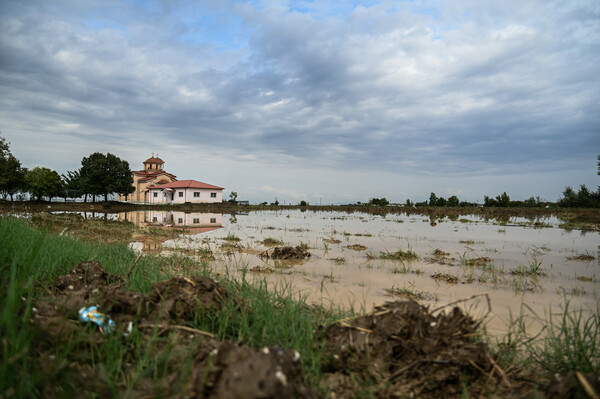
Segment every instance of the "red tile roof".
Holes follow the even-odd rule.
[[[176,188],[189,188],[206,189],[223,190],[224,188],[197,181],[193,180],[181,180],[173,182],[157,185],[153,185],[147,188],[147,190],[157,188],[162,188],[160,189],[169,188],[173,189]]]
[[[163,170],[149,171],[145,170],[142,170],[138,171],[132,171],[133,174],[140,176],[146,176],[145,180],[146,179],[151,179],[159,175],[165,175],[171,177],[172,179],[176,179],[176,176],[167,172]]]
[[[148,158],[145,162],[144,160],[144,164],[148,163],[155,164],[164,164],[164,161],[161,159],[157,157],[150,157],[152,158]]]

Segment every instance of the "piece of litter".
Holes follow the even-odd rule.
[[[110,316],[102,313],[98,311],[97,306],[92,306],[88,307],[84,307],[79,310],[79,317],[81,321],[86,322],[92,322],[98,325],[98,326],[102,334],[109,334],[114,329],[115,325],[113,321]]]

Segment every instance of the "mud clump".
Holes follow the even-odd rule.
[[[269,259],[288,260],[297,259],[307,259],[311,257],[311,253],[308,251],[308,247],[305,245],[299,245],[295,247],[288,246],[278,247],[273,248],[271,254],[268,250],[264,252],[259,256]]]
[[[316,389],[307,387],[301,384],[303,373],[300,355],[295,351],[286,351],[278,347],[266,347],[259,351],[229,341],[221,342],[202,342],[201,347],[197,352],[190,381],[190,392],[194,397],[231,399],[240,398],[316,398],[320,397]]]
[[[86,261],[79,263],[74,270],[64,275],[58,277],[52,282],[51,287],[59,294],[68,294],[74,291],[91,290],[106,286],[112,283],[122,284],[123,280],[121,277],[112,275],[106,272],[98,262]]]
[[[215,281],[206,277],[175,278],[162,282],[154,284],[144,302],[144,312],[150,320],[160,320],[164,319],[177,321],[180,320],[192,320],[196,315],[201,316],[205,314],[211,309],[219,310],[226,301],[228,297],[228,292]]]
[[[464,369],[468,369],[470,376],[484,375],[480,371],[490,372],[492,366],[486,345],[473,339],[478,323],[456,307],[448,313],[431,314],[426,308],[413,301],[401,302],[389,302],[375,309],[373,313],[347,322],[340,322],[330,325],[324,332],[326,347],[323,364],[327,389],[336,391],[336,398],[353,398],[357,381],[370,381],[375,383],[377,397],[384,398],[422,397],[428,398],[460,397]]]

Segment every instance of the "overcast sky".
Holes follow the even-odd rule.
[[[0,132],[25,167],[45,166],[62,173],[80,168],[81,159],[96,151],[112,153],[128,161],[132,169],[142,169],[142,161],[156,153],[166,162],[165,169],[180,179],[193,179],[225,187],[225,198],[232,191],[253,202],[266,201],[345,203],[383,196],[394,202],[427,200],[430,192],[477,202],[505,191],[515,200],[537,195],[554,202],[567,184],[576,187],[584,183],[594,190],[600,181],[596,173],[596,158],[600,153],[600,5],[598,1],[503,0],[375,1],[229,1],[1,0],[0,5]]]

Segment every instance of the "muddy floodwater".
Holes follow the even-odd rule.
[[[265,211],[231,215],[154,211],[119,213],[118,219],[162,228],[187,227],[186,235],[160,241],[144,238],[130,244],[134,250],[157,252],[167,256],[178,251],[208,263],[209,267],[220,273],[238,274],[244,272],[250,277],[265,279],[271,285],[287,284],[310,301],[327,307],[331,305],[367,311],[393,298],[412,298],[435,309],[461,299],[475,297],[462,304],[475,316],[484,314],[489,308],[484,293],[489,295],[492,310],[487,323],[488,333],[499,334],[505,333],[510,315],[517,316],[527,304],[526,313],[533,317],[532,311],[540,317],[547,318],[550,312],[558,311],[568,301],[571,309],[595,310],[598,305],[600,270],[600,233],[559,229],[560,220],[553,218],[487,220],[472,216],[430,219],[424,216],[354,214],[287,210],[281,212]],[[278,247],[303,245],[308,253],[303,259],[278,260],[268,256]]]

